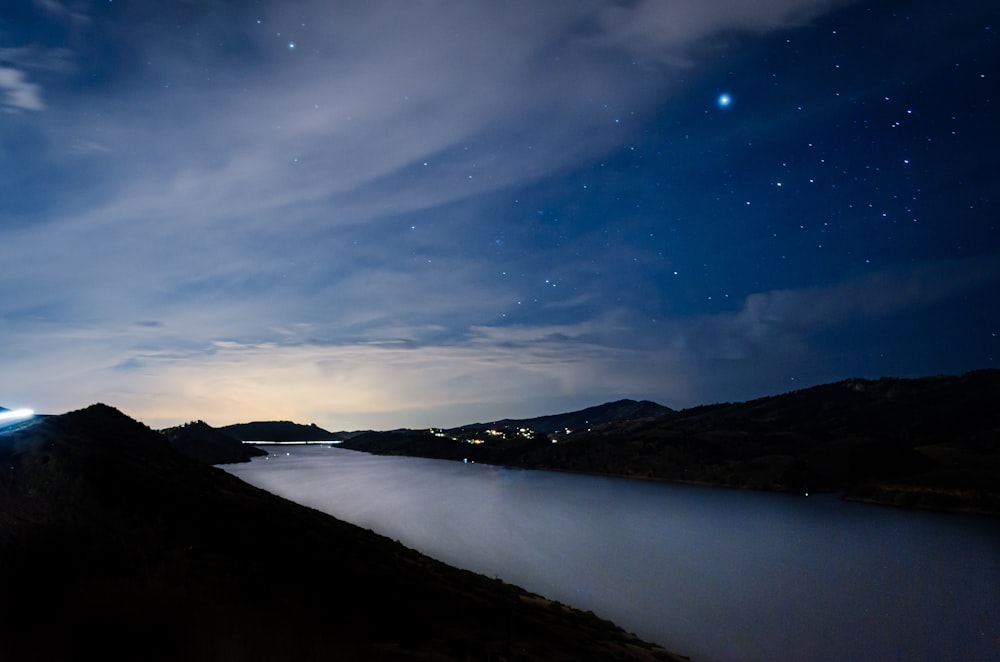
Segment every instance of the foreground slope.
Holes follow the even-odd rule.
[[[601,619],[542,599],[506,584],[441,564],[378,535],[258,490],[223,472],[177,453],[164,437],[105,405],[96,405],[83,410],[38,420],[12,433],[0,433],[0,660],[124,659],[163,660],[500,659],[678,659],[662,649],[643,642]]]

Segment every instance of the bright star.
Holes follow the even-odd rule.
[[[717,106],[724,108],[730,106],[732,102],[731,96],[727,93],[721,93],[717,98]]]

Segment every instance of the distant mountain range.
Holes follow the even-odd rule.
[[[851,498],[895,505],[942,509],[961,509],[1000,514],[1000,370],[980,370],[963,375],[910,379],[848,380],[740,403],[726,403],[676,411],[651,403],[619,402],[557,416],[474,425],[447,430],[368,433],[344,441],[342,447],[380,454],[397,454],[482,462],[525,468],[548,469],[782,491],[842,491]]]
[[[525,428],[544,433],[636,419],[665,414],[674,411],[669,408],[650,401],[638,401],[625,399],[567,413],[523,419],[508,419],[487,423],[472,423],[451,430],[483,431],[488,429],[510,431]],[[288,421],[259,421],[229,425],[214,429],[244,441],[274,442],[317,441],[341,442],[363,436],[420,434],[428,430],[399,429],[385,432],[367,430],[348,432],[331,432],[314,424],[303,425]]]
[[[854,499],[901,506],[1000,513],[1000,370],[979,370],[959,376],[939,376],[914,379],[852,379],[744,402],[701,406],[678,411],[650,401],[620,400],[573,412],[523,419],[509,419],[450,428],[339,433],[286,421],[258,421],[214,429],[201,421],[163,431],[172,445],[182,453],[212,464],[246,461],[259,451],[239,441],[330,441],[344,448],[379,454],[406,455],[544,469],[780,491],[838,491]]]
[[[345,435],[340,447],[372,453],[408,455],[444,459],[472,459],[486,462],[505,463],[500,456],[533,443],[542,443],[552,434],[596,425],[636,420],[672,412],[670,408],[648,401],[621,400],[572,412],[524,419],[504,419],[489,423],[474,423],[454,428],[400,429],[389,431],[370,431]]]
[[[58,416],[38,417],[12,431],[0,430],[0,659],[6,662],[89,659],[170,661],[179,660],[598,660],[617,659],[677,661],[681,659],[605,621],[501,582],[442,564],[386,538],[257,489],[220,470],[181,454],[169,439],[106,405],[97,405]],[[204,424],[195,423],[180,429],[205,434]]]

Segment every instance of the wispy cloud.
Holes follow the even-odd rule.
[[[65,47],[53,47],[21,46],[19,47],[0,47],[0,63],[19,69],[39,71],[65,75],[72,74],[75,69],[73,50]]]
[[[669,3],[642,2],[628,5],[600,2],[534,4],[518,7],[455,3],[406,3],[332,10],[325,4],[299,4],[295,15],[321,18],[294,23],[285,7],[254,22],[248,14],[227,17],[225,24],[203,28],[219,31],[269,63],[263,69],[228,57],[199,41],[200,57],[180,58],[170,35],[136,31],[136,59],[149,64],[127,100],[96,98],[80,105],[73,118],[59,117],[57,143],[101,146],[116,156],[90,165],[124,175],[114,193],[118,210],[122,199],[130,200],[128,224],[145,211],[170,207],[177,223],[204,224],[265,216],[268,222],[358,223],[375,217],[423,209],[530,181],[606,150],[626,139],[628,129],[614,123],[618,115],[643,109],[661,99],[672,78],[654,74],[649,51],[683,53],[715,35],[775,28],[827,8],[829,1],[799,0],[753,10],[741,3]],[[41,107],[36,87],[17,79],[18,108]],[[646,64],[630,68],[605,57],[609,48]]]
[[[114,329],[101,325],[44,332],[44,320],[23,326],[20,344],[0,355],[6,367],[16,372],[34,366],[21,391],[50,402],[61,378],[88,384],[88,388],[59,403],[64,407],[81,406],[91,397],[111,398],[131,413],[157,425],[200,416],[221,425],[259,415],[264,402],[269,415],[314,421],[345,428],[445,425],[469,422],[474,414],[530,415],[589,405],[606,393],[653,398],[674,406],[691,406],[715,397],[744,397],[803,386],[823,361],[818,346],[830,329],[859,321],[876,325],[970,290],[1000,283],[1000,262],[994,257],[922,263],[908,269],[891,269],[824,288],[750,294],[741,308],[731,313],[664,320],[654,338],[636,328],[627,315],[593,318],[567,325],[470,325],[459,338],[453,329],[437,337],[432,329],[397,328],[387,319],[368,329],[369,340],[336,342],[311,339],[319,329],[310,325],[275,330],[276,341],[221,340],[227,332],[252,322],[252,312],[232,306],[223,312],[239,321],[235,326],[217,325],[217,316],[194,317],[189,310],[163,323],[137,322]],[[851,376],[859,365],[844,365],[840,377]]]
[[[36,111],[45,110],[45,105],[41,98],[41,91],[38,85],[29,81],[22,71],[8,67],[0,67],[0,91],[2,98],[0,105],[9,112],[15,112],[25,110]]]
[[[90,20],[88,15],[84,12],[79,10],[79,3],[74,3],[75,6],[56,0],[32,0],[35,5],[53,17],[59,20],[74,24],[85,23]]]
[[[889,268],[861,276],[827,287],[779,290],[750,294],[737,312],[708,316],[683,324],[676,330],[671,344],[707,358],[743,359],[753,355],[763,356],[805,346],[812,333],[852,323],[862,319],[882,319],[906,311],[931,306],[964,291],[1000,281],[1000,256],[988,255],[960,260],[931,261],[910,266]]]
[[[629,3],[604,3],[597,12],[598,20],[601,29],[594,38],[598,42],[626,50],[649,59],[676,64],[691,64],[691,48],[705,37],[741,33],[758,33],[800,25],[830,8],[844,3],[838,0],[780,0],[763,3],[755,0],[740,0],[697,2],[660,2],[656,0],[642,0]]]
[[[996,258],[919,264],[814,288],[795,287],[751,294],[735,312],[643,317],[636,302],[669,295],[643,292],[640,277],[574,262],[574,237],[553,237],[560,250],[501,249],[491,235],[503,222],[517,227],[507,242],[528,244],[544,231],[527,225],[513,200],[528,185],[604,155],[638,137],[639,125],[617,120],[650,112],[678,93],[676,72],[695,70],[718,41],[802,24],[842,3],[818,0],[676,2],[582,0],[561,2],[268,3],[224,10],[194,3],[176,9],[178,30],[162,30],[135,5],[132,29],[107,33],[129,58],[92,88],[83,84],[82,42],[0,49],[0,105],[35,123],[0,156],[12,192],[30,180],[20,211],[0,227],[0,319],[5,327],[0,357],[23,391],[54,409],[110,399],[141,417],[165,424],[199,416],[223,424],[263,414],[348,426],[467,422],[459,412],[532,401],[538,409],[504,414],[542,414],[551,406],[587,405],[608,392],[658,398],[672,405],[694,404],[732,381],[770,389],[752,377],[766,361],[805,361],[824,328],[861,319],[883,319],[997,280]],[[69,4],[40,0],[39,6],[80,35],[96,35],[106,24],[73,13]],[[43,94],[52,79],[63,83],[62,96]]]

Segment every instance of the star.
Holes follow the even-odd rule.
[[[717,98],[717,105],[721,108],[725,108],[730,106],[732,102],[732,98],[730,94],[725,92],[720,94]]]

